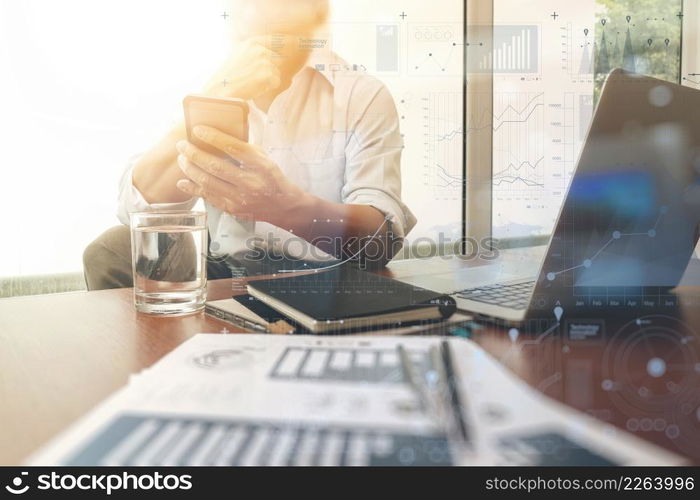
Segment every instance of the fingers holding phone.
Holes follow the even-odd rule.
[[[183,101],[187,137],[188,141],[200,149],[213,155],[226,156],[224,152],[201,140],[197,135],[193,133],[193,129],[199,125],[206,125],[217,129],[228,135],[236,138],[244,142],[248,142],[248,120],[249,108],[246,102],[240,99],[226,98],[218,98],[195,95],[187,95]]]
[[[277,225],[297,207],[310,201],[310,196],[289,180],[274,161],[261,149],[213,127],[198,125],[192,131],[192,135],[219,154],[214,154],[203,150],[188,141],[180,141],[177,146],[179,152],[178,163],[186,179],[178,181],[177,188],[191,196],[201,197],[213,205],[232,215],[257,220],[270,222]]]

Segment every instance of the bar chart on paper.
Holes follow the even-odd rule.
[[[271,379],[302,381],[306,380],[315,381],[340,381],[370,383],[404,383],[404,379],[396,351],[391,349],[347,349],[305,348],[289,347],[283,352],[270,373]],[[428,362],[426,352],[408,352],[415,364],[427,366]]]
[[[406,432],[387,431],[357,427],[296,425],[288,422],[277,423],[245,420],[222,420],[146,414],[125,414],[118,417],[79,452],[67,461],[66,465],[147,466],[170,466],[291,465],[318,465],[323,466],[346,465],[394,466],[403,465],[452,465],[452,458],[447,440],[444,435],[419,435]]]

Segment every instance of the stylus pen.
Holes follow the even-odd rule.
[[[462,403],[460,393],[460,385],[454,369],[454,361],[451,348],[448,341],[443,340],[440,345],[441,358],[444,371],[445,382],[448,390],[447,398],[450,400],[448,402],[451,407],[460,436],[465,442],[469,442],[469,433],[462,410]]]

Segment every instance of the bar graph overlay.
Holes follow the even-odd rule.
[[[365,466],[407,466],[452,465],[452,459],[445,435],[422,435],[375,429],[333,426],[317,426],[285,422],[277,423],[242,420],[206,419],[144,414],[126,414],[117,418],[65,464],[75,466],[98,465],[115,466],[208,466],[256,465],[279,466],[295,465],[302,466]]]
[[[476,56],[476,60],[469,66],[479,72],[510,73],[539,73],[539,30],[537,25],[501,25],[493,27],[493,48],[492,53],[486,50],[470,52],[469,56]],[[474,46],[479,47],[482,41],[470,38],[470,48]]]
[[[345,381],[350,382],[404,384],[403,372],[396,351],[392,349],[348,349],[304,348],[290,347],[285,350],[275,364],[269,376],[274,379],[302,381],[306,380],[321,381]],[[428,363],[427,354],[423,352],[408,352],[419,370],[427,369]]]

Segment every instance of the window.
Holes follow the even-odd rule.
[[[394,97],[400,117],[405,149],[402,158],[402,184],[403,198],[419,220],[408,238],[409,244],[428,240],[437,244],[441,236],[456,243],[462,236],[463,137],[462,132],[463,98],[463,48],[464,12],[461,0],[437,0],[430,2],[419,0],[391,0],[378,2],[374,0],[333,0],[332,7],[331,37],[333,49],[352,65],[356,64],[385,83]]]
[[[0,278],[67,273],[82,274],[82,250],[101,232],[118,223],[115,215],[118,181],[128,158],[154,143],[176,118],[183,95],[201,87],[225,53],[226,30],[222,4],[212,1],[196,5],[188,1],[126,1],[114,4],[84,0],[49,1],[34,0],[26,2],[1,2],[0,11],[0,105],[4,115],[0,126],[3,148],[3,188],[1,202],[4,237],[0,250]]]
[[[532,236],[546,236],[551,232],[588,129],[596,101],[607,73],[616,66],[670,81],[694,85],[695,71],[681,69],[697,65],[697,5],[684,9],[682,0],[584,0],[576,2],[558,2],[550,0],[493,0],[493,46],[489,54],[479,54],[481,61],[469,50],[467,56],[470,71],[480,71],[478,64],[493,66],[491,158],[492,212],[492,230],[494,237],[532,240]],[[470,131],[480,124],[472,122],[469,126]],[[681,53],[686,56],[682,67]]]

